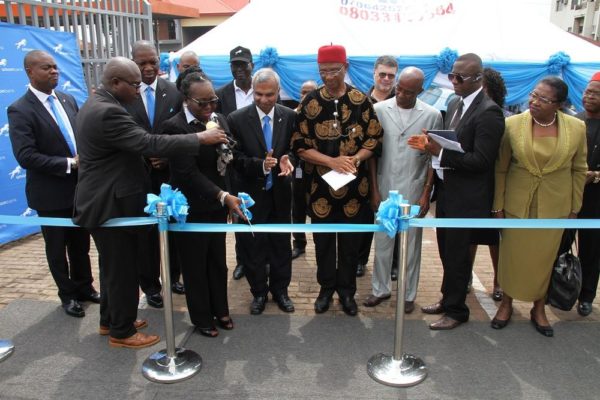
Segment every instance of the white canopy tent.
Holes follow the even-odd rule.
[[[271,66],[282,75],[282,85],[288,92],[298,87],[302,82],[286,82],[287,78],[299,78],[292,69],[301,70],[307,79],[318,79],[315,61],[318,48],[325,44],[333,43],[345,46],[354,74],[350,73],[353,82],[363,90],[366,83],[371,81],[372,63],[377,56],[385,54],[396,55],[401,65],[417,65],[426,71],[428,85],[436,78],[436,83],[447,84],[445,77],[457,54],[472,52],[481,56],[485,63],[499,70],[505,75],[510,97],[512,88],[515,103],[523,94],[516,95],[514,84],[535,84],[536,79],[549,73],[564,73],[571,67],[572,79],[565,79],[570,86],[577,86],[576,91],[600,66],[600,48],[564,31],[538,16],[525,13],[518,0],[359,0],[253,0],[249,4],[232,17],[170,57],[174,61],[182,51],[193,50],[200,56],[202,66],[213,79],[216,87],[230,79],[228,64],[229,50],[239,45],[247,46],[254,54],[256,67]],[[423,67],[431,67],[433,62],[439,69],[432,74]]]

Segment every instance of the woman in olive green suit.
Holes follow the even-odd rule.
[[[567,85],[558,77],[549,77],[540,81],[530,94],[529,111],[508,118],[496,165],[495,199],[492,213],[499,218],[575,218],[582,204],[582,195],[586,172],[586,136],[584,122],[559,111],[568,94]],[[554,261],[556,257],[563,229],[504,229],[501,235],[498,280],[505,293],[503,300],[491,324],[494,329],[504,328],[508,323],[512,314],[512,299],[534,302],[529,316],[537,331],[546,336],[553,336],[553,329],[549,324],[545,312],[545,299]]]

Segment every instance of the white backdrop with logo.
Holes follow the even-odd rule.
[[[60,70],[60,79],[57,89],[70,94],[74,96],[80,106],[87,97],[87,91],[82,70],[79,48],[75,36],[70,33],[61,32],[14,24],[0,23],[0,106],[2,110],[0,114],[0,215],[31,216],[37,214],[28,208],[25,195],[25,183],[26,171],[19,166],[13,155],[9,135],[9,128],[6,110],[10,104],[25,94],[29,82],[23,67],[24,56],[31,50],[44,50],[51,54],[55,59]],[[0,244],[15,240],[25,235],[39,231],[39,227],[32,227],[0,224]]]

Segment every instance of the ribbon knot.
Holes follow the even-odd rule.
[[[252,217],[252,212],[248,209],[251,207],[255,204],[255,202],[247,193],[243,192],[239,192],[237,197],[241,199],[242,201],[240,208],[243,213],[246,217],[248,221],[251,221]]]
[[[278,53],[276,49],[272,47],[268,47],[260,51],[259,60],[263,67],[271,67],[275,65],[279,60],[279,58]]]
[[[551,74],[560,74],[564,68],[569,64],[571,59],[569,55],[561,51],[550,56],[548,62],[548,72]]]
[[[438,68],[441,73],[446,74],[451,72],[453,65],[458,57],[458,54],[456,50],[452,50],[446,46],[440,53],[436,58],[436,63]]]
[[[181,224],[185,223],[186,218],[188,214],[189,208],[185,195],[177,189],[173,190],[170,185],[163,183],[161,186],[161,191],[159,196],[151,193],[147,194],[147,205],[143,210],[148,214],[157,217],[157,204],[161,202],[166,204],[167,218],[172,217],[179,223]]]
[[[390,238],[394,238],[398,231],[407,231],[409,227],[409,220],[419,214],[420,208],[418,205],[411,205],[409,215],[402,215],[401,209],[401,205],[407,204],[397,190],[391,190],[387,199],[380,204],[376,216],[377,222],[382,225],[386,233]]]

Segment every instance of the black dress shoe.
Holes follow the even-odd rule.
[[[148,305],[155,308],[163,308],[163,299],[161,294],[160,293],[156,293],[151,295],[146,294],[146,300]]]
[[[172,285],[172,292],[178,294],[182,295],[185,294],[185,288],[183,284],[178,281],[175,281]]]
[[[88,301],[94,303],[99,304],[101,300],[101,295],[97,291],[93,291],[92,293],[80,295],[77,300],[80,301]]]
[[[421,311],[426,314],[442,314],[444,311],[443,307],[440,302],[434,304],[422,307]]]
[[[357,277],[361,277],[364,276],[366,268],[366,265],[362,264],[358,264],[357,267],[356,271],[356,275]]]
[[[305,253],[305,249],[304,248],[295,247],[292,251],[292,259],[296,259],[297,258],[301,255]]]
[[[282,295],[274,296],[274,300],[277,304],[280,309],[285,312],[290,313],[295,311],[295,309],[294,305],[292,301],[287,294],[280,294]]]
[[[391,271],[391,280],[393,281],[397,281],[398,277],[398,269],[395,267],[393,267]]]
[[[255,296],[251,304],[250,309],[250,313],[253,315],[260,315],[264,311],[266,302],[267,302],[267,297],[265,296]]]
[[[244,267],[242,264],[238,264],[235,268],[233,274],[233,278],[234,280],[238,280],[245,276]]]
[[[354,316],[357,314],[358,310],[357,304],[353,297],[349,296],[342,296],[339,298],[341,305],[342,303],[342,308],[345,313],[350,316]]]
[[[415,307],[414,301],[405,301],[405,303],[404,310],[405,314],[410,314],[414,311]]]
[[[462,324],[462,322],[454,319],[445,315],[442,317],[437,321],[430,324],[429,327],[432,330],[450,330],[455,328]]]
[[[511,319],[512,315],[512,308],[511,310],[508,319],[504,320],[499,319],[495,317],[492,319],[491,323],[491,327],[498,330],[506,327]]]
[[[64,309],[67,315],[75,317],[80,318],[85,316],[85,312],[77,300],[70,300],[62,304],[63,309]]]
[[[582,316],[588,316],[591,314],[592,310],[592,303],[590,302],[583,302],[581,300],[578,304],[577,309],[578,314]]]
[[[530,312],[530,317],[531,321],[534,325],[535,329],[541,334],[547,337],[553,337],[553,333],[554,333],[553,329],[551,326],[547,325],[546,326],[538,324],[538,323],[535,318],[533,312],[533,308]]]
[[[320,314],[326,312],[329,308],[332,298],[332,296],[327,294],[320,294],[317,298],[314,304],[314,308],[316,313]]]

